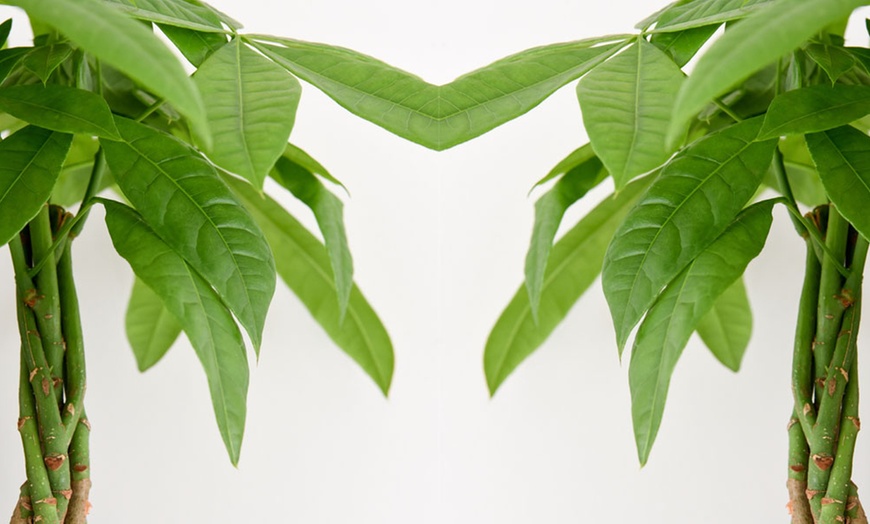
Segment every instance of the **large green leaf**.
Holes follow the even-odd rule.
[[[606,178],[607,172],[598,158],[594,156],[587,161],[572,169],[556,182],[553,188],[535,202],[535,220],[530,244],[525,261],[525,280],[533,316],[537,319],[538,308],[544,281],[545,271],[556,234],[565,212],[569,207]]]
[[[259,348],[266,315],[275,288],[275,267],[268,244],[251,216],[237,200],[209,163],[190,147],[159,131],[120,117],[116,124],[124,141],[118,142],[102,139],[101,143],[110,169],[123,193],[142,215],[154,231],[212,285],[248,333],[255,348]]]
[[[825,44],[813,43],[806,46],[805,50],[808,56],[826,72],[833,85],[844,74],[851,70],[857,63],[855,57],[841,46],[837,46]]]
[[[301,89],[297,80],[276,64],[251,50],[237,38],[211,55],[196,72],[194,79],[202,94],[211,128],[214,146],[209,156],[216,164],[247,179],[258,188],[262,188],[263,182],[273,165],[283,152],[293,126]]]
[[[199,67],[211,54],[215,52],[227,43],[227,36],[220,33],[215,33],[203,32],[161,24],[158,26],[164,34],[194,67]]]
[[[865,0],[780,0],[762,8],[732,28],[713,44],[697,63],[692,73],[681,89],[674,107],[674,113],[668,132],[669,141],[676,142],[690,119],[716,97],[732,89],[734,85],[748,78],[751,74],[793,50],[813,35],[832,23],[848,16],[853,9],[863,4]]]
[[[476,137],[530,110],[563,85],[581,76],[605,60],[624,45],[628,37],[620,35],[533,48],[508,57],[463,76],[446,85],[437,86],[373,58],[351,50],[328,45],[257,35],[250,37],[258,49],[297,76],[320,89],[350,111],[402,137],[435,150],[443,150]]]
[[[160,97],[164,98],[189,120],[194,131],[203,143],[210,146],[210,135],[203,104],[197,89],[171,51],[152,33],[138,22],[129,18],[109,5],[93,0],[5,0],[8,4],[23,8],[33,17],[54,27],[87,52],[129,76]]]
[[[344,317],[353,285],[353,265],[343,220],[343,202],[326,188],[322,182],[310,171],[303,166],[293,161],[285,155],[279,158],[272,173],[274,179],[293,193],[293,195],[308,206],[313,212],[323,237],[333,273],[340,311],[340,321]]]
[[[678,66],[659,49],[640,37],[635,44],[589,73],[578,83],[577,92],[582,111],[584,124],[595,152],[613,177],[618,191],[635,176],[653,170],[669,158],[675,149],[665,146],[665,132],[671,115],[673,101],[685,76]]]
[[[24,121],[48,129],[69,133],[79,133],[99,136],[118,140],[119,136],[110,109],[102,97],[89,91],[52,84],[46,85],[34,84],[0,88],[0,109]]]
[[[174,343],[180,334],[182,327],[178,320],[165,306],[159,295],[140,279],[136,277],[132,290],[126,313],[125,321],[126,333],[138,365],[139,370],[144,372],[158,362],[166,353]]]
[[[649,191],[630,213],[615,235],[605,257],[602,278],[603,288],[613,317],[620,353],[631,331],[665,286],[716,238],[720,235],[755,192],[771,162],[776,141],[754,142],[762,121],[757,118],[730,127],[708,136],[685,149],[667,164]]]
[[[701,27],[713,24],[717,24],[742,18],[756,11],[771,0],[695,0],[686,2],[676,2],[669,8],[663,11],[653,32],[672,32]]]
[[[219,17],[210,9],[185,0],[104,0],[130,16],[147,21],[205,32],[226,32],[222,25]]]
[[[389,392],[394,366],[393,348],[389,336],[379,318],[356,286],[352,288],[346,314],[343,321],[331,268],[329,256],[323,245],[294,218],[271,198],[258,192],[248,184],[238,179],[226,177],[227,181],[249,209],[261,227],[274,251],[278,273],[290,289],[295,293],[332,340],[355,361],[376,383],[385,395]]]
[[[670,381],[674,368],[691,334],[719,296],[742,274],[750,261],[759,254],[764,245],[772,220],[772,200],[755,205],[740,214],[721,236],[704,250],[670,283],[650,310],[639,329],[632,352],[629,370],[629,382],[632,399],[632,416],[639,459],[642,465],[646,463],[661,422]]]
[[[743,356],[750,340],[752,329],[752,315],[743,278],[739,278],[720,295],[713,304],[710,310],[698,321],[696,328],[697,333],[714,356],[724,365],[735,372],[739,370]]]
[[[107,225],[114,245],[119,254],[128,261],[136,275],[162,299],[164,305],[180,322],[205,370],[220,432],[233,465],[238,464],[245,422],[249,370],[242,336],[231,314],[209,284],[147,225],[143,218],[132,209],[122,204],[104,200]]]
[[[484,369],[490,393],[494,393],[515,368],[541,345],[564,318],[573,305],[595,280],[600,272],[605,250],[614,232],[631,207],[653,180],[652,175],[634,181],[617,194],[607,198],[589,213],[557,242],[551,252],[542,288],[537,323],[532,315],[528,292],[524,285],[520,287],[500,316],[488,337],[484,357]]]
[[[681,67],[688,63],[716,31],[721,24],[716,23],[702,26],[675,32],[654,33],[650,38],[650,42],[667,54],[676,64]]]
[[[844,126],[832,130],[806,135],[806,141],[828,196],[842,215],[866,238],[870,239],[870,214],[868,214],[868,203],[870,203],[870,137],[850,126]]]
[[[0,245],[4,245],[26,225],[31,219],[35,217],[49,198],[70,146],[72,139],[71,135],[54,132],[33,126],[27,126],[0,142],[0,190]]]
[[[870,114],[870,87],[853,85],[814,85],[784,93],[773,100],[766,114],[764,124],[759,134],[759,139],[767,139],[792,134],[802,134],[822,131],[847,124]]]

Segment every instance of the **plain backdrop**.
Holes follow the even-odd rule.
[[[682,523],[787,522],[785,481],[791,340],[803,259],[802,245],[780,209],[765,250],[745,275],[755,315],[754,335],[739,375],[724,369],[694,337],[674,374],[663,424],[648,466],[639,468],[632,436],[627,369],[618,362],[610,318],[598,283],[591,288],[546,343],[511,376],[493,399],[487,394],[481,356],[489,329],[522,281],[522,267],[534,214],[528,189],[562,157],[586,141],[572,85],[561,90],[524,117],[444,153],[431,152],[350,115],[310,85],[305,86],[292,141],[310,152],[347,185],[346,218],[358,283],[387,326],[396,347],[396,371],[389,399],[333,344],[297,300],[280,282],[268,320],[259,364],[253,364],[247,430],[239,469],[231,467],[218,434],[202,370],[186,340],[180,340],[161,363],[145,374],[138,373],[122,329],[132,274],[112,250],[98,209],[76,246],[76,271],[82,303],[89,364],[88,414],[92,424],[93,524],[277,522],[308,524],[496,524],[611,522]],[[631,30],[633,24],[664,5],[658,0],[567,1],[445,0],[424,3],[395,0],[292,2],[216,0],[214,4],[244,23],[247,30],[348,46],[440,83],[527,47]],[[5,248],[0,256],[0,515],[13,508],[24,473],[17,430],[18,347],[10,266]],[[870,490],[870,437],[858,443],[856,482]],[[604,194],[599,190],[567,214],[569,227]],[[304,208],[271,187],[309,227],[315,224]],[[862,17],[856,17],[855,43],[866,43]],[[27,30],[19,22],[13,37],[20,46],[27,42]],[[2,7],[2,18],[19,13]],[[870,378],[867,358],[861,373]]]

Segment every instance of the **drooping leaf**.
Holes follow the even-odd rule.
[[[284,151],[283,157],[307,170],[307,171],[341,187],[346,190],[345,185],[332,175],[315,159],[302,149],[292,144],[288,143]]]
[[[840,46],[836,46],[824,44],[812,43],[804,48],[808,56],[826,72],[832,84],[836,83],[841,76],[856,66],[856,61],[853,55]]]
[[[772,200],[753,205],[738,216],[719,238],[698,255],[665,289],[640,326],[632,352],[629,370],[629,382],[632,399],[632,417],[639,460],[642,465],[646,463],[662,419],[671,376],[678,360],[693,331],[718,298],[744,271],[747,265],[763,248],[771,223]]]
[[[697,333],[714,356],[724,365],[733,371],[738,371],[750,339],[752,330],[752,315],[743,279],[739,278],[720,295],[713,304],[711,308],[699,321],[696,327]]]
[[[353,285],[353,263],[344,225],[342,201],[326,188],[314,174],[304,167],[292,161],[286,155],[278,159],[272,174],[273,178],[290,191],[297,198],[308,206],[314,214],[323,237],[330,261],[338,297],[340,316],[339,320],[343,321]]]
[[[176,47],[189,62],[195,67],[199,67],[211,54],[215,52],[227,43],[227,39],[226,35],[219,33],[204,32],[167,25],[159,24],[158,26],[164,34]]]
[[[4,245],[32,219],[36,216],[42,207],[48,200],[71,144],[72,136],[32,126],[28,126],[11,135],[0,143],[0,156],[3,160],[0,164],[0,246]]]
[[[538,310],[544,281],[544,277],[554,240],[560,224],[567,209],[607,177],[607,173],[598,157],[594,157],[574,168],[557,181],[553,188],[538,199],[535,205],[535,220],[530,244],[525,261],[525,281],[529,296],[529,301],[533,316],[537,320]]]
[[[246,205],[264,232],[274,252],[277,270],[282,279],[303,303],[330,338],[366,372],[386,395],[390,387],[394,365],[393,347],[388,334],[379,318],[356,286],[352,288],[344,320],[340,310],[329,256],[324,246],[295,219],[276,202],[266,195],[261,194],[248,184],[232,177],[224,177],[231,187]]]
[[[435,150],[443,150],[476,137],[530,110],[563,85],[581,76],[608,58],[625,44],[627,35],[619,35],[534,48],[505,58],[461,77],[446,85],[437,86],[368,56],[344,48],[261,35],[249,36],[256,48],[300,78],[320,89],[349,111],[378,125],[399,136]]]
[[[659,20],[653,32],[672,32],[701,27],[736,20],[747,16],[760,8],[771,0],[694,0],[686,2],[676,2],[659,16]]]
[[[674,32],[655,33],[651,35],[650,42],[667,54],[675,62],[677,66],[681,67],[688,63],[716,31],[721,25],[715,22],[714,24],[697,27]]]
[[[146,284],[141,279],[135,278],[126,313],[125,324],[127,337],[136,359],[139,370],[143,372],[159,362],[174,343],[180,334],[182,327],[174,315],[166,308],[162,299]]]
[[[116,123],[124,142],[101,140],[107,163],[123,193],[143,216],[151,228],[208,282],[212,285],[248,333],[255,348],[259,348],[266,315],[275,287],[275,268],[269,248],[254,220],[219,177],[212,166],[193,149],[168,135],[130,120],[119,118]]]
[[[685,149],[666,165],[648,192],[632,211],[617,231],[605,257],[602,278],[603,289],[613,317],[620,354],[630,332],[666,285],[728,227],[732,220],[754,194],[771,162],[776,141],[754,142],[762,121],[757,118],[724,129],[697,142]]]
[[[779,0],[763,7],[732,28],[712,45],[699,60],[692,73],[682,87],[675,103],[673,116],[668,131],[669,142],[676,142],[684,130],[686,125],[706,104],[755,72],[793,50],[816,33],[837,20],[847,17],[853,9],[862,4],[864,0]]]
[[[204,107],[198,91],[176,58],[160,40],[140,23],[130,19],[111,6],[95,0],[7,0],[7,4],[23,8],[34,18],[49,24],[65,35],[85,51],[131,77],[156,95],[165,99],[183,115],[189,119],[194,132],[202,143],[210,146],[210,137]]]
[[[870,216],[867,204],[870,200],[870,137],[850,126],[844,126],[824,132],[809,134],[805,138],[827,194],[841,215],[847,219],[865,238],[870,238]]]
[[[218,165],[249,180],[255,187],[262,188],[264,179],[284,150],[294,123],[296,110],[302,90],[297,80],[276,64],[251,50],[237,38],[213,54],[197,70],[194,79],[202,94],[212,134],[214,146],[209,156]]]
[[[773,100],[766,114],[764,124],[759,134],[760,139],[776,138],[783,135],[813,133],[845,125],[870,114],[870,87],[854,85],[814,85],[784,93]]]
[[[569,172],[574,169],[582,165],[591,159],[596,157],[591,145],[587,143],[573,151],[563,159],[532,187],[532,190],[541,185],[551,180]]]
[[[103,98],[92,92],[54,84],[45,85],[34,84],[13,86],[0,88],[0,109],[26,122],[51,130],[69,133],[79,133],[104,137],[116,140],[120,138],[111,112]]]
[[[635,176],[653,170],[669,158],[675,148],[665,147],[665,134],[672,110],[672,103],[685,77],[675,63],[656,47],[640,37],[635,44],[589,73],[578,83],[577,92],[583,116],[583,120],[593,148],[613,178],[618,191]]]
[[[164,305],[178,320],[188,337],[205,371],[220,432],[232,463],[238,465],[246,415],[246,400],[249,370],[242,336],[231,314],[209,284],[147,225],[143,218],[132,209],[122,204],[105,201],[106,221],[115,249],[127,260],[138,277],[160,297]]]
[[[135,18],[157,23],[204,32],[213,32],[226,33],[220,20],[213,11],[206,7],[184,0],[105,0],[121,11]]]
[[[31,48],[23,47],[17,47],[15,48],[9,48],[0,50],[0,82],[6,79],[12,71],[19,63],[25,54],[29,52]]]
[[[26,54],[21,60],[22,65],[37,76],[43,83],[47,82],[50,76],[65,60],[71,56],[73,50],[68,44],[55,44],[36,47]]]
[[[574,304],[599,275],[605,250],[614,232],[629,210],[653,180],[653,175],[634,180],[620,192],[607,198],[589,213],[557,242],[551,252],[542,288],[537,323],[533,318],[527,290],[524,285],[519,288],[500,316],[488,337],[484,357],[484,369],[490,394],[494,394],[515,368],[541,345],[564,318]]]

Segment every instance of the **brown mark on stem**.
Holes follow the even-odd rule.
[[[44,459],[44,463],[49,470],[54,471],[58,470],[63,464],[66,460],[66,455],[55,454],[53,455],[46,455]]]
[[[787,507],[792,518],[792,524],[814,524],[808,500],[804,495],[807,485],[806,481],[802,481],[797,479],[788,479],[787,483],[787,487],[789,494],[789,502]]]
[[[82,479],[72,481],[72,487],[73,493],[69,505],[66,518],[64,524],[86,524],[87,520],[87,516],[91,506],[89,500],[89,494],[91,487],[91,483],[90,479]]]
[[[811,457],[813,461],[818,468],[823,471],[829,470],[834,461],[834,457],[830,455],[826,454],[816,454]]]

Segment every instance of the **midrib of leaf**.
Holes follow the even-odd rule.
[[[674,207],[665,220],[657,229],[653,239],[649,242],[648,246],[655,244],[664,227],[670,223],[674,216],[690,198],[694,196],[700,189],[704,185],[715,176],[718,176],[722,168],[740,156],[754,142],[745,142],[745,145],[733,155],[726,160],[722,162],[704,178],[684,197],[679,205]],[[644,266],[651,249],[646,249],[643,254],[641,261],[633,278],[626,303],[631,303],[635,293],[637,281],[641,273],[640,269]],[[621,325],[624,325],[628,310],[627,308],[623,310]],[[694,155],[688,155],[684,158],[699,158],[709,161],[714,160]],[[737,140],[743,140],[738,137],[733,137]]]
[[[25,172],[29,170],[37,157],[41,154],[43,150],[51,140],[55,132],[51,132],[46,138],[43,143],[36,152],[30,159],[26,165],[18,174],[12,183],[7,187],[2,196],[0,196],[0,202],[5,201],[10,191],[21,179]]]
[[[828,141],[846,166],[850,169],[855,176],[854,178],[858,180],[868,193],[870,193],[870,187],[859,174],[860,172],[843,154],[840,148],[831,140],[827,134],[828,133],[821,133],[824,137],[826,141]]]
[[[236,77],[238,90],[239,112],[239,133],[244,144],[244,148],[245,158],[252,175],[257,176],[257,169],[254,167],[247,135],[245,131],[245,125],[246,115],[244,99],[244,92],[242,79],[241,50],[242,46],[241,42],[236,42],[236,63],[237,73]]]
[[[642,65],[642,56],[643,50],[642,39],[638,37],[637,45],[638,49],[637,56],[636,70],[634,92],[634,106],[633,131],[629,147],[628,154],[625,161],[624,166],[628,166],[632,165],[631,161],[636,152],[635,146],[639,132],[639,123],[640,119],[637,117],[640,113],[641,75],[643,70]]]
[[[61,111],[51,107],[28,101],[19,99],[13,99],[15,102],[24,105],[32,106],[31,107],[67,117],[89,125],[94,125],[106,131],[110,131],[110,130],[101,125],[95,125],[94,122],[80,117],[72,113]],[[1,93],[0,97],[2,97]]]

